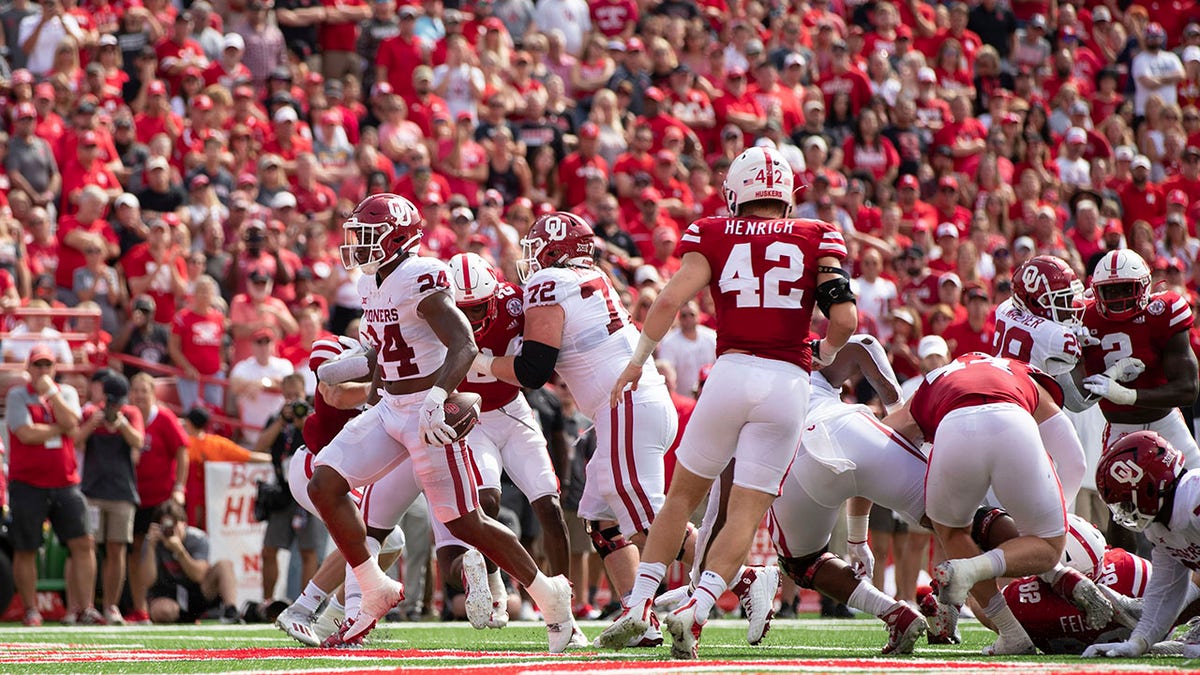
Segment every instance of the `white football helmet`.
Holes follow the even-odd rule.
[[[1126,320],[1141,312],[1149,304],[1151,292],[1151,272],[1143,258],[1134,251],[1127,249],[1121,249],[1106,253],[1096,266],[1092,278],[1092,284],[1099,314],[1111,320]]]
[[[493,268],[486,260],[477,254],[468,252],[455,255],[449,260],[456,304],[470,319],[473,330],[477,333],[484,331],[497,314],[496,296],[499,288],[499,281]]]
[[[790,166],[778,150],[767,147],[753,147],[745,150],[730,164],[724,183],[724,192],[728,208],[731,214],[736,215],[738,205],[757,200],[776,200],[786,204],[787,210],[785,217],[789,214],[793,204],[794,176]]]
[[[1086,576],[1090,577],[1103,558],[1107,545],[1105,538],[1095,526],[1075,514],[1068,514],[1068,533],[1066,539],[1066,545],[1061,559],[1062,564],[1077,570]]]

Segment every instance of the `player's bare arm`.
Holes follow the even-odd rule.
[[[707,260],[702,253],[693,251],[684,254],[680,270],[671,278],[655,300],[647,314],[639,341],[629,362],[615,383],[610,395],[610,404],[615,407],[619,403],[626,388],[636,390],[646,359],[652,355],[658,343],[670,329],[681,307],[700,292],[711,281],[711,269]]]
[[[891,428],[919,448],[924,441],[924,434],[910,412],[911,397],[901,408],[889,414],[881,422]]]
[[[853,376],[854,372],[861,372],[871,386],[879,395],[880,399],[888,409],[900,403],[900,388],[888,359],[886,351],[878,339],[868,336],[859,336],[844,347],[831,364],[821,369],[821,373],[832,383],[841,383]]]
[[[558,305],[526,307],[521,354],[489,358],[483,355],[476,359],[476,369],[482,372],[488,372],[495,377],[511,384],[536,389],[548,382],[553,373],[562,339],[562,333],[565,317],[562,307]]]
[[[372,390],[372,382],[349,382],[333,385],[322,382],[318,384],[318,390],[327,402],[335,408],[345,410],[352,409],[367,403]]]
[[[454,390],[467,374],[475,357],[478,352],[470,325],[465,316],[456,306],[450,293],[446,292],[438,292],[425,297],[418,306],[418,313],[427,321],[437,337],[449,349],[445,361],[438,373],[434,386],[439,387],[447,392]]]

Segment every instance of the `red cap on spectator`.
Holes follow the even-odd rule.
[[[1103,230],[1103,235],[1106,236],[1111,234],[1122,235],[1123,237],[1123,227],[1120,221],[1115,218],[1108,219],[1108,221]]]
[[[919,188],[919,183],[916,177],[911,174],[906,174],[901,177],[898,184],[898,188],[901,189],[909,188],[914,190]]]
[[[510,204],[508,210],[511,211],[516,208],[524,208],[533,211],[534,205],[532,201],[527,197],[519,197]],[[485,193],[485,195],[485,201],[487,198]]]
[[[259,340],[266,339],[275,340],[275,333],[273,329],[268,327],[261,327],[254,331],[251,336],[252,340],[257,342]]]
[[[987,291],[983,288],[979,286],[972,286],[966,290],[963,298],[968,301],[976,299],[981,299],[986,301],[990,301]]]
[[[164,83],[160,80],[155,80],[149,83],[147,90],[148,95],[166,95],[166,88]]]
[[[52,348],[45,344],[39,343],[34,346],[31,350],[28,357],[28,363],[32,364],[42,360],[48,360],[52,362],[57,362],[56,355]]]
[[[32,104],[24,101],[16,106],[13,116],[16,121],[24,118],[36,118],[37,115],[36,110]]]
[[[98,145],[99,137],[94,131],[89,130],[80,136],[80,145],[85,146],[94,146]]]
[[[324,76],[320,73],[315,71],[311,71],[308,75],[306,79],[307,84],[312,85],[320,85],[324,83]]]
[[[671,126],[666,129],[664,133],[664,141],[674,139],[683,140],[685,137],[684,133],[677,127]]]
[[[1189,199],[1186,193],[1181,190],[1178,189],[1170,191],[1167,195],[1167,205],[1181,205],[1186,207],[1189,203]]]
[[[593,139],[598,138],[600,131],[598,125],[592,122],[585,122],[580,129],[580,138]]]
[[[444,203],[439,190],[431,190],[426,193],[424,199],[425,205],[440,205]]]
[[[896,27],[895,31],[897,40],[904,39],[912,40],[912,29],[907,25],[902,24]]]
[[[1002,119],[1002,124],[1019,124],[1021,121],[1021,116],[1014,112],[1006,112]]]
[[[665,95],[662,90],[657,87],[651,86],[644,91],[644,98],[658,102],[663,102],[665,99]]]
[[[56,93],[52,84],[48,83],[41,83],[35,86],[34,95],[35,99],[54,100],[56,97]]]
[[[959,189],[959,184],[956,178],[951,175],[945,175],[940,178],[938,182],[938,188],[944,188]]]
[[[543,201],[537,203],[534,209],[535,216],[542,216],[554,212],[555,210],[554,206],[548,202]]]
[[[22,68],[12,72],[12,85],[25,84],[31,84],[34,82],[34,78],[31,72],[28,69]]]
[[[673,151],[665,149],[659,151],[655,156],[657,162],[661,164],[675,164],[677,161],[677,156]]]
[[[473,115],[468,111],[464,110],[459,112],[456,116],[456,122],[469,121],[473,121]]]
[[[484,20],[483,25],[485,29],[489,30],[504,31],[505,26],[502,20],[497,17],[490,17]]]
[[[394,88],[387,82],[380,82],[372,85],[371,94],[372,98],[382,96],[390,95],[394,93]]]
[[[195,110],[202,111],[212,110],[213,106],[213,101],[208,95],[200,94],[192,101],[192,106]]]
[[[486,235],[482,234],[474,234],[469,237],[469,244],[475,245],[476,244],[484,246],[490,246],[491,242],[490,238]]]
[[[652,187],[647,187],[639,195],[642,202],[658,202],[662,200],[662,194],[656,189]]]
[[[200,78],[204,75],[202,71],[198,66],[189,66],[184,70],[183,75],[184,78],[188,78],[191,77],[196,78]]]
[[[745,69],[737,66],[727,69],[726,77],[728,80],[741,79],[746,77],[746,73]]]
[[[253,87],[246,85],[242,85],[235,88],[233,93],[235,98],[255,98],[255,93]]]
[[[342,116],[338,111],[331,109],[324,112],[321,117],[321,123],[336,125],[342,123]]]
[[[239,175],[237,182],[237,187],[246,186],[256,186],[258,183],[256,176],[252,173],[247,172]]]
[[[171,228],[179,227],[182,223],[178,215],[173,212],[165,212],[160,215],[160,220]]]
[[[644,51],[644,43],[639,37],[631,37],[626,43],[626,48],[627,52]]]
[[[482,202],[485,206],[492,202],[496,205],[503,205],[504,201],[502,193],[495,189],[489,189],[484,194]]]

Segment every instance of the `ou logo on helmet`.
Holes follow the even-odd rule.
[[[1037,291],[1042,282],[1043,276],[1039,270],[1034,265],[1028,265],[1025,269],[1022,275],[1022,282],[1026,291],[1032,293]]]
[[[1111,477],[1118,482],[1134,486],[1138,484],[1144,476],[1144,469],[1131,460],[1127,459],[1114,462],[1111,466],[1109,472]]]
[[[564,239],[569,228],[568,224],[565,219],[558,217],[549,217],[544,223],[544,228],[548,239],[552,241],[559,241]]]
[[[401,198],[387,200],[388,208],[392,216],[399,224],[404,225],[409,224],[411,217],[411,210],[407,201]]]

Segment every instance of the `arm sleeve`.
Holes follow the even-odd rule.
[[[25,427],[31,423],[31,416],[25,401],[24,391],[24,387],[18,386],[10,390],[6,397],[6,423],[10,431]]]
[[[1129,638],[1141,637],[1149,644],[1154,644],[1163,638],[1174,624],[1185,601],[1187,586],[1190,579],[1190,572],[1181,562],[1166,552],[1163,547],[1159,546],[1152,551],[1152,563],[1153,573],[1144,596],[1144,609],[1140,620]]]
[[[1071,369],[1054,376],[1054,380],[1059,384],[1063,394],[1063,407],[1072,412],[1077,413],[1084,411],[1096,403],[1100,399],[1092,397],[1085,391],[1081,391],[1077,388]]]

